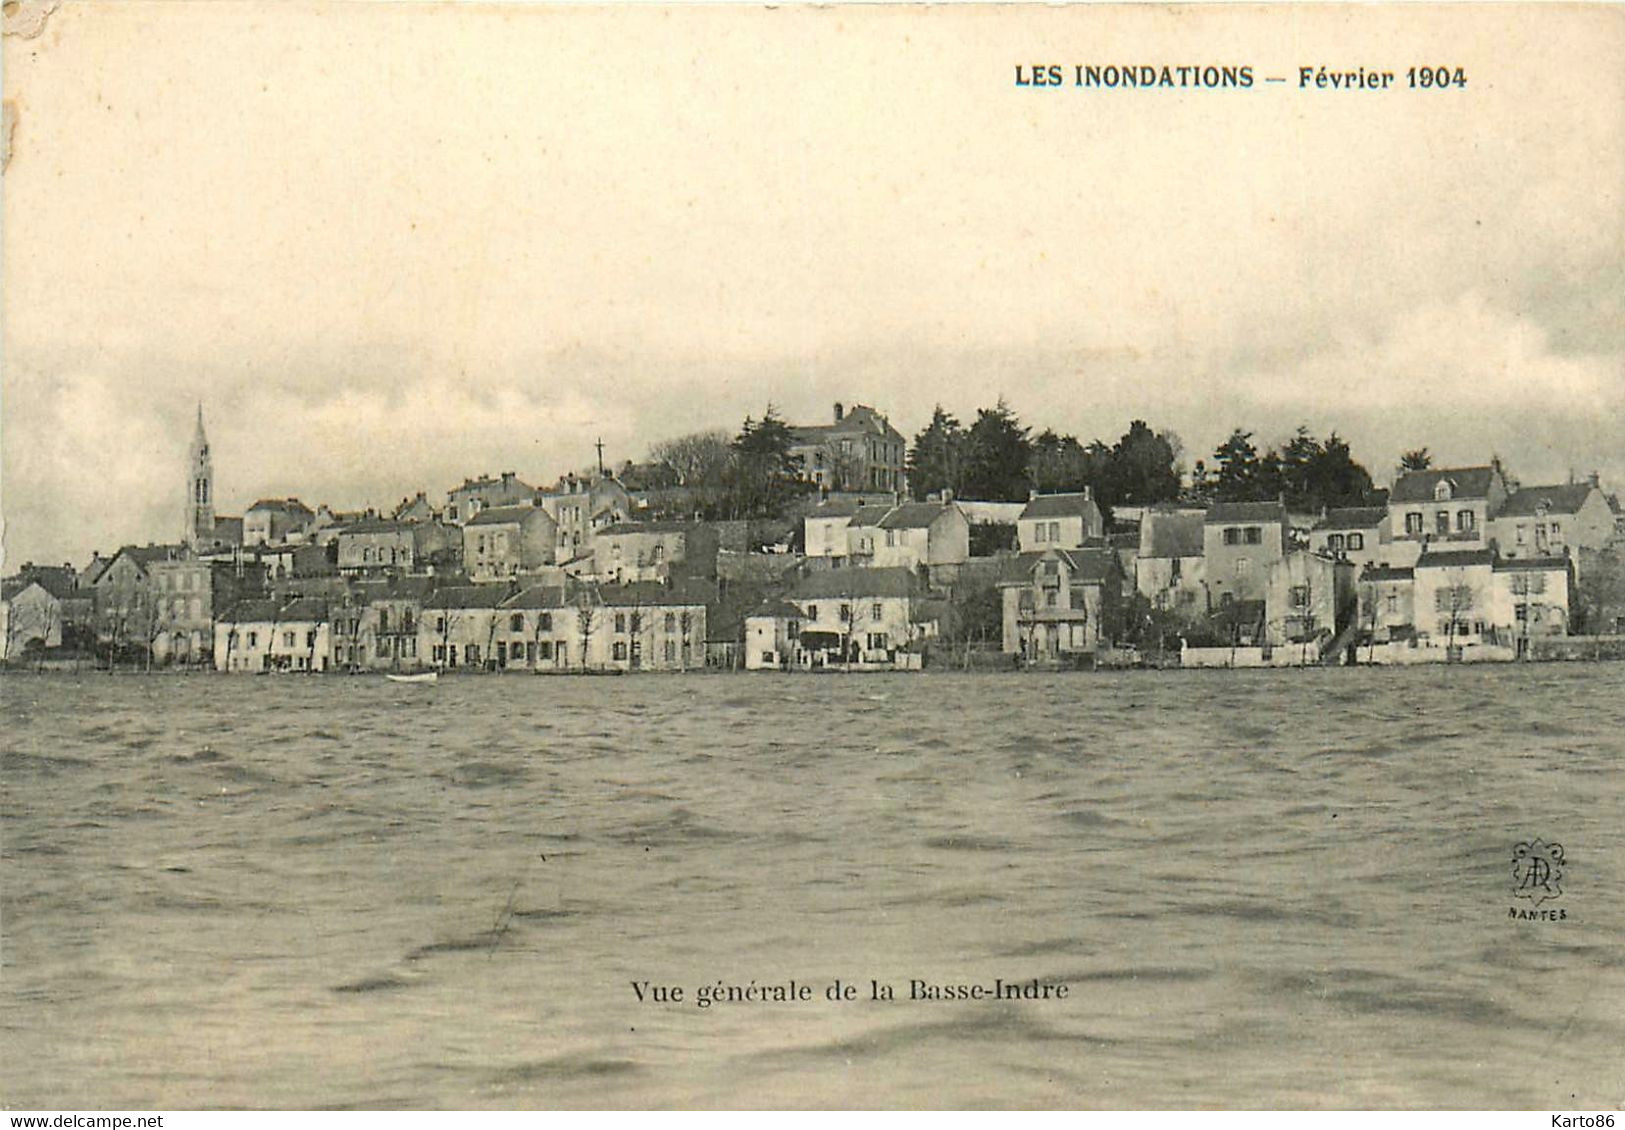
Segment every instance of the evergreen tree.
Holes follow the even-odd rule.
[[[735,457],[732,469],[733,481],[734,512],[736,517],[775,517],[788,500],[812,488],[801,480],[799,462],[789,453],[794,441],[794,433],[777,414],[775,406],[769,404],[761,420],[755,421],[748,417],[732,445]]]
[[[1258,452],[1251,442],[1251,434],[1237,427],[1229,438],[1214,451],[1215,468],[1212,474],[1213,496],[1217,501],[1240,501],[1251,500],[1258,485],[1259,473],[1259,461]]]
[[[1424,447],[1402,453],[1400,468],[1401,472],[1429,470],[1432,464],[1432,457],[1428,448]]]
[[[964,486],[965,494],[971,498],[1014,501],[1024,500],[1028,495],[1027,471],[1031,447],[1027,431],[1001,397],[993,409],[979,409],[977,419],[968,431]]]
[[[1156,434],[1144,420],[1134,420],[1129,429],[1112,449],[1112,460],[1118,497],[1111,500],[1140,505],[1146,505],[1171,500],[1177,496],[1180,484],[1179,473],[1175,465],[1177,456],[1169,433]]]
[[[931,423],[915,437],[908,459],[908,476],[910,488],[917,499],[923,500],[927,494],[949,489],[958,494],[962,489],[966,437],[959,421],[938,404],[934,408]]]

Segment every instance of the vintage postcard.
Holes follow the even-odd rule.
[[[1600,1127],[1625,1100],[1625,25],[1620,5],[564,5],[7,0],[4,45],[3,711],[0,757],[0,1104],[14,1111],[531,1108],[1513,1108]]]

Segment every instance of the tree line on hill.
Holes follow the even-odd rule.
[[[950,490],[956,498],[1023,502],[1034,489],[1042,493],[1090,491],[1102,506],[1280,500],[1300,512],[1360,505],[1373,500],[1373,479],[1336,431],[1322,440],[1303,427],[1283,443],[1259,449],[1253,433],[1238,426],[1208,459],[1197,459],[1187,474],[1180,436],[1137,419],[1115,442],[1089,441],[1047,427],[1034,431],[1001,398],[993,407],[980,409],[968,427],[938,404],[930,420],[907,447],[909,492],[919,500]],[[796,435],[771,403],[759,418],[747,417],[736,434],[711,428],[654,443],[646,463],[624,465],[620,476],[627,487],[650,491],[656,509],[713,519],[783,518],[816,491],[793,450]],[[1401,469],[1425,469],[1432,459],[1425,448],[1405,453]]]

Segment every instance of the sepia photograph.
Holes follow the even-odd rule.
[[[670,1110],[1538,1110],[1605,1127],[1625,1102],[1625,5],[1614,4],[575,4],[338,0],[9,0],[4,4],[0,470],[0,1106],[11,1112]]]

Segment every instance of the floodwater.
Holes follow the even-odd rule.
[[[0,1103],[13,1108],[800,1106],[1618,1107],[1625,1097],[1625,664],[1040,675],[469,677],[410,687],[378,679],[24,675],[5,678],[0,819]],[[1557,921],[1513,920],[1513,845],[1539,836],[1565,848]],[[1067,986],[1048,1000],[909,1000],[910,983],[994,984]],[[814,999],[696,1005],[699,986],[782,986],[794,978]],[[633,982],[682,987],[683,1001],[639,1000]],[[836,978],[858,991],[851,1001],[826,998]]]

